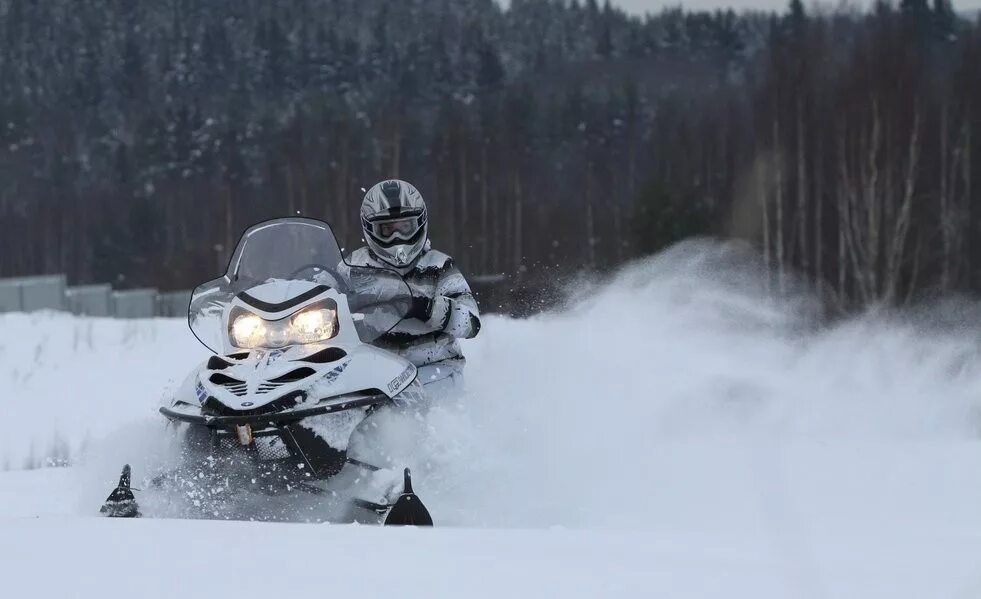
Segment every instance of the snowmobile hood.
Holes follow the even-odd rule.
[[[213,356],[187,379],[175,397],[170,407],[185,410],[190,407],[201,413],[219,415],[269,413],[316,405],[330,399],[351,394],[381,395],[383,399],[395,397],[416,379],[417,371],[411,363],[394,354],[369,345],[355,344],[315,344],[285,348],[281,350],[255,350],[222,356]]]

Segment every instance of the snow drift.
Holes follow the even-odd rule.
[[[977,429],[981,382],[974,330],[932,326],[924,319],[865,317],[828,328],[817,325],[814,302],[803,292],[775,301],[763,293],[763,278],[751,255],[735,245],[692,241],[624,269],[607,283],[576,288],[566,309],[523,320],[489,316],[480,337],[466,344],[469,361],[466,397],[436,407],[426,416],[427,438],[405,462],[426,472],[418,487],[444,523],[484,526],[637,526],[635,501],[715,504],[718,484],[744,490],[752,502],[769,483],[758,478],[803,446],[837,441],[886,447],[917,442],[973,442]],[[205,353],[180,320],[121,321],[79,318],[58,314],[0,316],[0,406],[8,420],[19,423],[0,438],[0,465],[12,469],[84,460],[91,466],[80,506],[104,491],[121,459],[138,462],[162,450],[158,404]],[[828,468],[833,471],[877,452],[844,450]]]

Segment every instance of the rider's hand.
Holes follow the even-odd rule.
[[[425,322],[429,320],[432,316],[433,307],[434,303],[432,298],[421,296],[413,296],[411,306],[407,314],[407,317],[414,318]]]

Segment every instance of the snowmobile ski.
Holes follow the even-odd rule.
[[[131,487],[131,468],[127,463],[123,468],[119,480],[118,485],[108,497],[99,512],[107,517],[122,518],[132,518],[141,516],[140,511]]]
[[[389,512],[384,522],[384,526],[433,526],[433,520],[427,508],[413,491],[411,481],[411,474],[409,468],[404,469],[404,484],[403,491]]]

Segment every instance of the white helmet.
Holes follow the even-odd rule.
[[[421,195],[415,187],[405,181],[397,180],[386,180],[371,187],[364,197],[361,208],[361,218],[366,243],[377,256],[390,265],[397,267],[404,267],[413,262],[422,252],[428,237],[428,221],[426,205]]]

